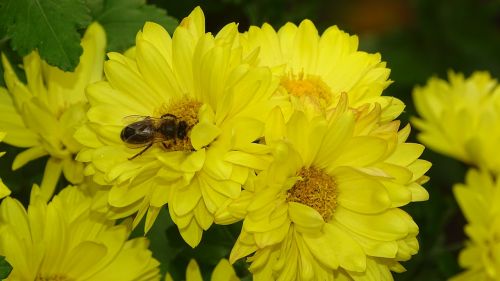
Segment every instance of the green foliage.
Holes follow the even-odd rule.
[[[6,261],[5,257],[1,256],[0,257],[0,280],[7,278],[12,270],[12,266]]]
[[[106,31],[108,41],[107,48],[110,51],[123,51],[134,44],[136,34],[146,21],[152,21],[160,24],[170,32],[172,33],[177,24],[177,20],[171,17],[167,16],[166,11],[151,5],[146,5],[144,0],[87,0],[88,6],[90,7],[93,18],[101,24]]]
[[[11,38],[11,46],[21,56],[29,54],[32,50],[37,49],[42,57],[51,65],[55,65],[66,71],[71,71],[78,65],[79,57],[83,51],[79,43],[80,39],[79,28],[83,28],[89,24],[91,20],[89,10],[82,0],[4,0],[0,9],[0,28],[1,32]]]
[[[0,46],[5,40],[10,40],[10,46],[16,51],[18,56],[22,57],[37,49],[40,56],[50,64],[58,67],[65,71],[73,71],[78,64],[79,58],[83,51],[80,45],[81,34],[91,21],[97,21],[101,23],[106,31],[108,39],[108,51],[123,51],[133,45],[137,33],[146,21],[154,21],[164,26],[167,30],[172,31],[178,23],[175,19],[168,16],[165,10],[146,4],[144,0],[11,0],[2,0],[0,4]]]

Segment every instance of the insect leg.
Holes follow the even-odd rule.
[[[135,155],[130,158],[128,158],[128,160],[132,160],[137,157],[143,153],[153,145],[153,142],[152,142],[148,144],[145,148]]]
[[[163,143],[162,141],[162,145],[163,145],[165,149],[169,149],[170,147],[171,146],[167,146],[164,141]]]

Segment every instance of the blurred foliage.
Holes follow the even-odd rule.
[[[451,69],[468,75],[475,70],[489,70],[494,77],[500,77],[500,1],[490,0],[390,0],[349,0],[327,1],[317,0],[303,1],[267,0],[245,1],[241,0],[183,1],[150,0],[149,4],[165,10],[174,18],[181,19],[199,4],[203,9],[207,20],[207,30],[215,32],[228,22],[237,21],[242,32],[250,25],[260,25],[267,21],[277,29],[288,20],[297,23],[304,18],[310,18],[321,31],[332,25],[337,25],[342,29],[360,37],[360,49],[370,52],[380,52],[391,70],[391,79],[395,81],[384,93],[395,96],[407,103],[406,111],[400,118],[404,125],[415,112],[411,99],[412,88],[416,85],[425,83],[428,78],[434,75],[445,77],[446,72]],[[460,271],[457,262],[457,255],[463,244],[463,226],[465,222],[451,193],[452,184],[463,181],[466,167],[458,162],[427,150],[422,158],[432,162],[433,166],[428,174],[432,179],[425,185],[431,196],[429,201],[411,204],[405,208],[413,217],[420,227],[420,253],[404,264],[408,271],[402,274],[394,274],[396,280],[444,280]],[[205,233],[201,245],[194,250],[182,241],[175,226],[169,218],[168,212],[165,208],[148,234],[155,257],[162,263],[162,272],[169,271],[177,281],[184,277],[185,269],[190,258],[196,258],[207,280],[220,257],[228,257],[229,251],[239,232],[240,224],[228,226],[213,226]],[[107,15],[99,9],[112,4],[121,9],[125,7],[143,7],[141,1],[129,0],[123,2],[106,0],[87,0],[94,18],[106,19],[121,39],[109,39],[111,49],[123,50],[133,44],[136,31],[140,26],[137,22],[145,20],[144,15],[140,13],[130,17],[138,20],[133,26],[120,26],[119,22],[129,16],[124,12]],[[0,160],[0,175],[13,190],[13,195],[27,202],[31,185],[40,182],[44,159],[37,160],[14,172],[9,171],[13,158],[21,150],[2,144],[0,150],[8,153]],[[14,64],[22,62],[20,58],[11,48],[8,37],[2,37],[0,41],[0,49]],[[245,280],[251,279],[244,263],[240,261],[235,266],[240,276],[245,276]],[[133,235],[142,235],[143,228],[139,226]],[[164,23],[172,28],[173,20]]]
[[[0,280],[2,280],[8,276],[12,270],[12,266],[5,260],[5,257],[1,256],[0,257]]]

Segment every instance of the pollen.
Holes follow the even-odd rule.
[[[285,88],[290,95],[296,97],[301,101],[312,105],[318,109],[324,110],[332,101],[332,93],[329,87],[319,76],[311,75],[307,75],[302,72],[297,75],[291,73],[282,77],[280,85]]]
[[[180,99],[174,100],[167,104],[165,104],[159,108],[157,116],[162,116],[168,114],[176,117],[177,123],[177,129],[180,129],[179,122],[184,122],[187,124],[186,129],[186,137],[182,139],[178,138],[173,139],[169,140],[163,142],[163,147],[168,151],[192,151],[193,149],[189,136],[190,130],[199,122],[198,117],[198,113],[202,103],[196,100],[189,98],[185,97]]]
[[[337,191],[336,184],[333,178],[322,170],[314,167],[307,168],[303,167],[298,173],[297,175],[300,179],[295,184],[288,192],[287,197],[287,201],[301,203],[310,207],[318,211],[326,222],[331,219],[337,204]]]

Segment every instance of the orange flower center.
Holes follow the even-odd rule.
[[[168,151],[192,151],[193,149],[189,136],[191,130],[198,122],[198,112],[202,104],[201,102],[188,98],[184,98],[172,101],[168,104],[162,106],[158,111],[157,116],[165,116],[173,121],[171,126],[175,133],[176,137],[174,138],[163,141],[163,147]]]
[[[292,74],[286,75],[281,78],[281,86],[285,88],[290,95],[298,99],[301,104],[309,104],[316,108],[316,109],[323,110],[332,102],[332,94],[330,89],[328,85],[324,83],[321,77],[313,75],[307,75],[302,72],[297,75]]]
[[[308,206],[319,212],[325,221],[329,221],[331,219],[337,204],[337,190],[334,178],[327,174],[323,170],[313,167],[306,168],[304,167],[297,173],[300,178],[288,192],[287,197],[287,202],[297,202]]]

